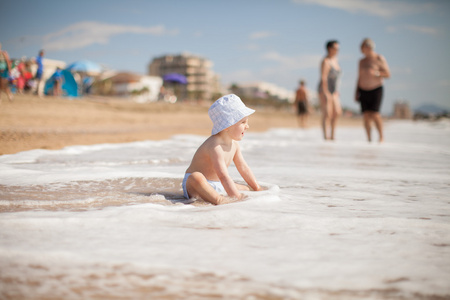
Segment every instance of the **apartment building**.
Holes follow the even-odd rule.
[[[266,82],[260,82],[242,83],[237,86],[238,91],[235,91],[243,97],[256,98],[265,98],[269,96],[277,98],[279,100],[285,100],[292,103],[295,99],[295,92],[292,90],[288,90],[284,88],[278,86],[272,83]]]
[[[396,101],[394,105],[394,110],[393,117],[397,119],[411,119],[412,117],[412,113],[408,103],[405,101]]]
[[[180,100],[186,99],[195,100],[211,100],[219,94],[221,93],[221,86],[219,80],[219,76],[212,71],[213,64],[211,61],[201,57],[189,54],[182,54],[178,55],[165,55],[160,57],[154,58],[148,67],[148,74],[151,76],[162,76],[173,73],[177,73],[185,76],[187,80],[187,84],[179,84],[172,82],[164,82],[164,87],[172,90]]]

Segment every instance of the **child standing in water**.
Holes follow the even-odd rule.
[[[221,97],[213,103],[208,112],[209,116],[213,123],[212,135],[200,146],[194,155],[191,163],[186,172],[182,185],[185,198],[189,199],[190,197],[200,198],[213,204],[221,204],[233,202],[242,199],[243,195],[238,191],[243,190],[251,190],[258,191],[262,189],[257,182],[251,170],[243,158],[238,141],[242,140],[245,132],[249,127],[248,122],[248,116],[256,111],[245,106],[239,97],[233,94]],[[233,181],[228,173],[228,167],[232,161],[243,178],[249,186],[237,184]]]

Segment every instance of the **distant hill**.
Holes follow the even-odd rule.
[[[425,114],[440,114],[450,111],[447,109],[434,104],[424,104],[414,109],[415,114],[416,113]]]

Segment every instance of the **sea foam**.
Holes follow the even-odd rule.
[[[448,122],[387,122],[385,144],[366,143],[363,128],[338,128],[336,142],[322,142],[319,129],[274,129],[264,133],[247,133],[241,144],[244,156],[257,178],[267,190],[259,192],[247,192],[245,201],[219,206],[182,198],[181,180],[193,154],[206,137],[187,135],[176,136],[169,140],[67,147],[61,150],[36,150],[0,156],[0,297],[39,298],[78,298],[122,296],[126,298],[158,297],[196,299],[214,296],[230,299],[318,299],[380,299],[450,297],[450,255],[450,126]],[[229,167],[230,174],[237,181],[243,182],[233,165]]]

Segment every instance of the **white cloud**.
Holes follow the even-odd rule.
[[[430,35],[434,35],[435,36],[439,34],[439,30],[436,28],[427,26],[407,25],[403,25],[401,26],[390,26],[386,27],[386,31],[390,33],[394,33],[405,30],[411,31],[417,33]]]
[[[338,0],[340,1],[332,0],[291,0],[295,3],[302,4],[307,4],[318,5],[343,10],[354,14],[361,13],[383,17],[394,17],[399,15],[419,13],[428,10],[433,9],[434,5],[429,3],[414,3],[406,1],[391,1],[369,0]]]
[[[438,34],[438,30],[436,28],[425,26],[407,25],[406,24],[405,28],[411,31],[413,31],[419,33],[427,34],[432,35],[436,35]]]
[[[260,56],[260,58],[267,61],[272,61],[278,63],[281,68],[285,69],[294,70],[298,70],[310,68],[318,68],[322,57],[321,55],[305,55],[289,56],[283,55],[277,52],[268,52]]]
[[[275,33],[270,31],[259,31],[261,32],[257,32],[251,33],[249,37],[254,40],[259,39],[264,39],[275,35]]]
[[[120,25],[96,22],[92,21],[86,21],[73,24],[58,31],[48,34],[43,37],[43,47],[47,50],[67,50],[83,48],[93,44],[107,44],[110,38],[116,35],[129,33],[138,34],[146,34],[156,36],[177,34],[177,30],[168,30],[163,25],[159,25],[150,27]]]

